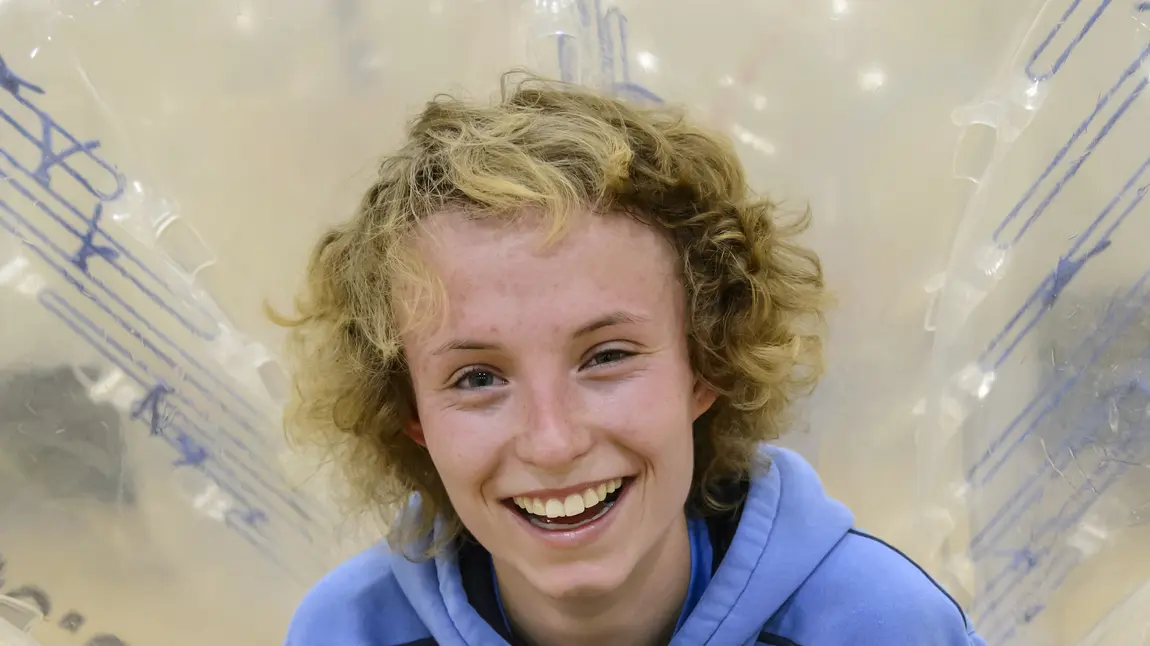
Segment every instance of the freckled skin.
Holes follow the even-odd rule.
[[[643,643],[674,621],[686,590],[690,559],[683,506],[689,492],[693,466],[692,421],[712,404],[715,395],[698,385],[690,366],[685,328],[685,293],[677,278],[674,250],[660,235],[630,217],[615,214],[579,216],[558,241],[544,247],[545,230],[540,219],[525,216],[512,224],[478,221],[447,212],[432,217],[418,242],[420,255],[445,286],[447,310],[441,323],[418,328],[404,338],[419,415],[409,432],[427,448],[464,525],[492,554],[502,595],[512,621],[537,638],[549,632],[563,644],[613,637],[599,643]],[[630,476],[636,479],[605,533],[590,544],[562,550],[542,541],[520,523],[502,501],[516,494]],[[581,328],[614,315],[614,323],[580,334]]]

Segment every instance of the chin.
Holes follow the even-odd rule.
[[[527,575],[533,587],[541,593],[552,599],[570,599],[600,596],[617,589],[625,583],[633,568],[618,562],[617,558],[594,563],[582,562],[550,565],[532,569]]]

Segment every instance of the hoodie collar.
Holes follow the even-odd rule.
[[[845,506],[827,496],[813,468],[795,452],[777,447],[765,447],[760,455],[762,464],[751,484],[734,538],[703,597],[672,642],[672,646],[703,644],[743,644],[752,641],[853,526],[853,516]]]

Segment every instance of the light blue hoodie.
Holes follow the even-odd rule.
[[[974,632],[958,604],[912,561],[880,540],[854,529],[852,513],[826,495],[814,470],[797,453],[768,446],[771,468],[751,482],[740,516],[731,518],[731,536],[716,545],[714,569],[708,584],[672,639],[671,646],[754,646],[987,646]],[[286,646],[504,646],[508,643],[494,627],[489,606],[483,614],[469,601],[457,554],[446,554],[420,564],[391,553],[380,544],[340,565],[311,590],[297,610],[289,628]]]

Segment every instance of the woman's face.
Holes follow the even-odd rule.
[[[688,359],[683,287],[677,278],[675,254],[668,241],[646,226],[625,215],[580,215],[558,241],[545,248],[546,222],[530,216],[507,222],[481,221],[448,212],[432,217],[418,242],[418,252],[446,289],[446,316],[404,336],[419,415],[410,428],[411,436],[426,446],[462,523],[492,555],[501,572],[508,571],[552,598],[606,592],[619,586],[682,520],[693,469],[692,422],[713,403],[714,394],[697,383]]]

